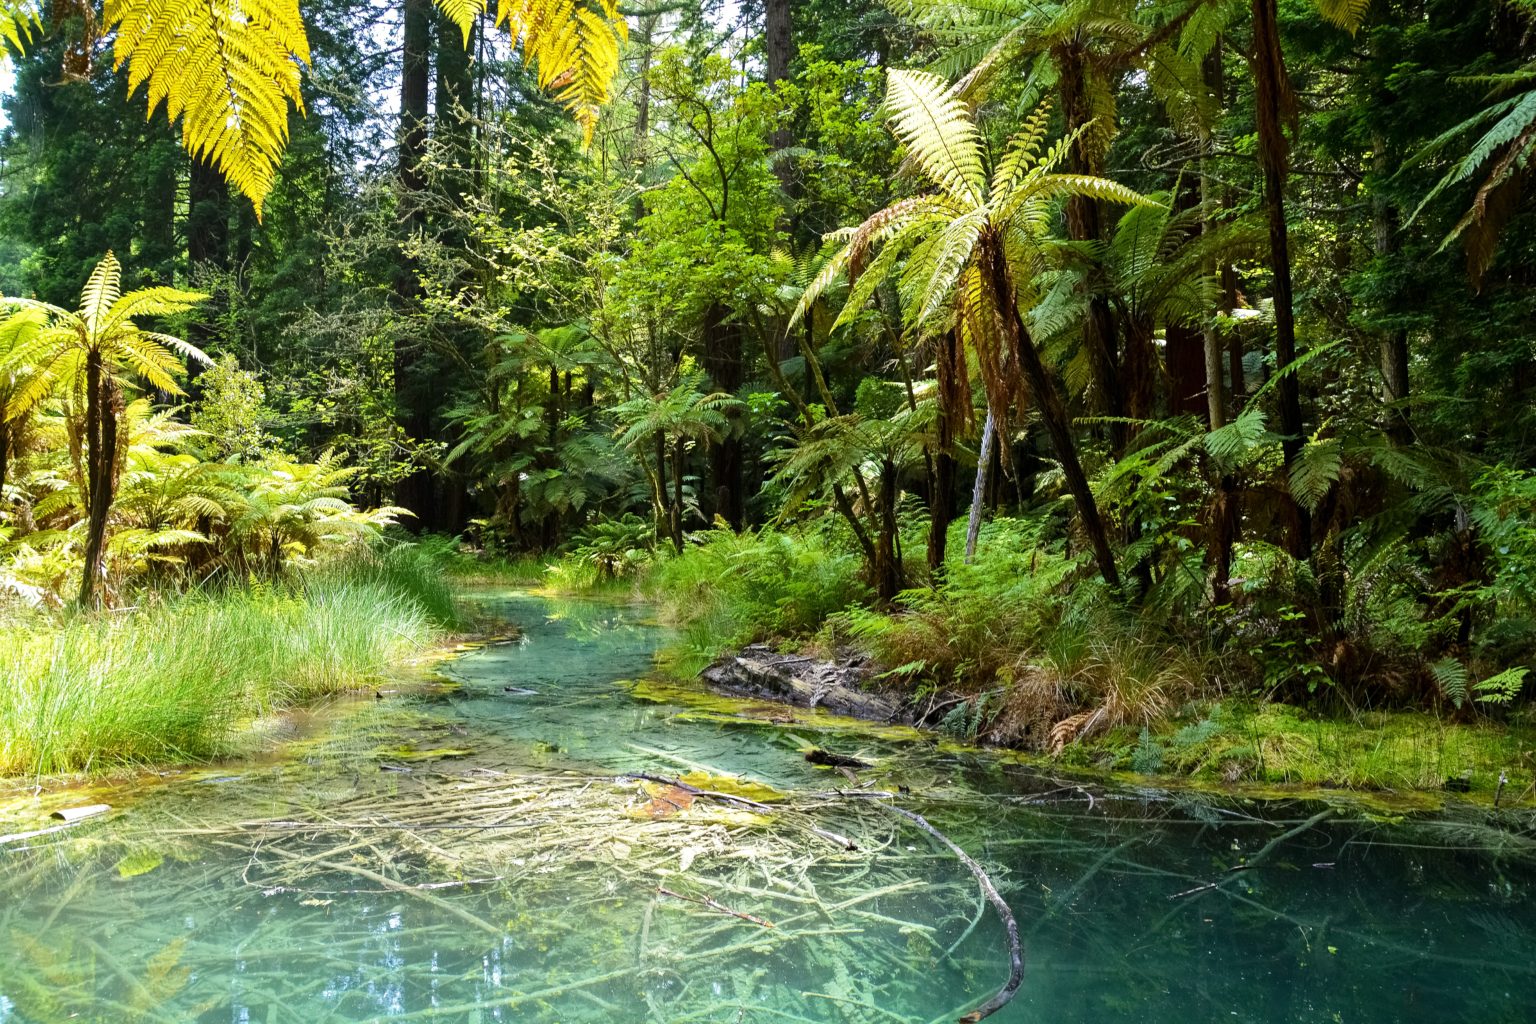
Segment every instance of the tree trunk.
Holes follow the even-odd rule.
[[[983,427],[981,444],[979,448],[973,493],[968,519],[964,561],[968,566],[973,560],[978,540],[983,506],[992,459],[992,450],[996,440],[995,416],[989,406]]]
[[[1135,420],[1147,420],[1155,417],[1155,405],[1157,370],[1157,359],[1154,338],[1154,326],[1150,319],[1125,316],[1120,320],[1124,330],[1123,361],[1126,409],[1124,414]],[[1128,438],[1140,428],[1124,428]]]
[[[82,580],[77,604],[84,609],[94,608],[98,602],[97,587],[101,571],[107,523],[113,498],[114,470],[117,441],[117,420],[110,392],[111,380],[104,368],[101,354],[93,349],[88,353],[86,363],[86,419],[87,533]]]
[[[1115,319],[1107,297],[1093,293],[1089,299],[1088,315],[1084,325],[1084,340],[1104,412],[1108,417],[1119,418],[1126,415],[1124,384],[1119,368]],[[1074,44],[1057,51],[1059,88],[1066,131],[1071,133],[1088,124],[1092,117],[1086,92],[1087,58],[1081,47]],[[1103,235],[1102,218],[1098,201],[1087,195],[1074,195],[1067,201],[1066,214],[1068,236],[1073,242],[1100,241]],[[1068,173],[1101,176],[1105,169],[1090,149],[1087,137],[1080,137],[1069,152],[1066,169]],[[1123,450],[1129,435],[1124,423],[1111,422],[1109,431],[1112,450],[1117,454]]]
[[[425,186],[422,164],[427,144],[432,10],[431,0],[403,0],[403,45],[398,152],[399,205],[402,237],[409,238],[421,227],[420,194]],[[397,419],[407,440],[419,440],[431,434],[430,412],[421,397],[417,359],[423,347],[419,339],[397,335],[393,363]],[[426,472],[418,470],[399,482],[395,501],[417,515],[419,524],[431,516],[431,478]],[[421,292],[415,262],[401,252],[393,289],[403,318],[409,316],[417,307]]]
[[[770,89],[789,78],[789,70],[792,57],[792,19],[791,0],[764,0],[765,24],[764,48],[766,64],[766,82]],[[773,170],[786,196],[792,196],[794,188],[793,166],[789,157],[781,153],[773,162]],[[793,134],[786,120],[775,126],[770,139],[772,150],[779,151],[787,149],[793,144]]]
[[[675,551],[680,554],[683,549],[683,528],[684,490],[683,485],[684,471],[685,441],[679,437],[675,443],[672,468],[674,493],[671,514],[671,530]]]
[[[729,311],[721,303],[714,303],[706,311],[704,329],[704,368],[709,374],[716,390],[735,395],[744,382],[744,364],[740,326],[729,319]],[[728,428],[720,439],[712,444],[710,450],[710,469],[713,494],[713,512],[726,520],[734,530],[743,528],[745,504],[741,438],[735,430]]]
[[[1275,0],[1252,0],[1255,90],[1260,163],[1263,169],[1265,206],[1268,218],[1274,293],[1276,371],[1282,375],[1278,385],[1280,432],[1287,475],[1305,444],[1297,374],[1289,368],[1297,359],[1292,274],[1284,193],[1288,171],[1288,146],[1283,123],[1292,116],[1291,96],[1279,36]],[[1307,559],[1311,552],[1311,518],[1285,487],[1281,488],[1281,499],[1295,526],[1290,532],[1290,552],[1296,559]]]
[[[658,546],[665,540],[671,540],[671,533],[667,498],[666,453],[666,440],[664,432],[658,430],[655,435],[655,471],[654,492],[655,510],[655,530],[656,542]]]
[[[895,508],[897,497],[897,473],[895,465],[888,459],[883,459],[881,465],[879,480],[878,513],[879,528],[877,536],[874,571],[877,601],[883,606],[891,605],[901,589],[904,572],[900,562],[898,542],[898,525]]]
[[[1383,332],[1379,344],[1383,402],[1390,407],[1387,412],[1387,433],[1399,445],[1412,443],[1412,425],[1406,402],[1409,395],[1408,332],[1402,328],[1392,328]],[[1378,191],[1373,203],[1373,222],[1376,254],[1385,260],[1396,254],[1399,247],[1397,234],[1398,222],[1397,212],[1385,195]],[[1383,180],[1392,173],[1393,167],[1383,138],[1378,134],[1374,141],[1376,173]]]
[[[12,428],[10,422],[0,419],[0,508],[4,508],[6,504],[4,494],[8,475]],[[0,400],[0,410],[3,410],[4,403]]]
[[[1086,476],[1081,466],[1065,409],[1058,391],[1043,363],[1018,309],[1011,275],[999,240],[989,240],[986,245],[989,274],[1001,321],[1012,336],[1027,386],[1051,440],[1102,577],[1111,588],[1118,589],[1120,582],[1109,538]]]

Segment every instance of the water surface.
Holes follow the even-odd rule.
[[[523,636],[464,656],[445,667],[455,684],[347,706],[275,763],[226,766],[160,784],[106,818],[0,847],[0,1024],[64,1021],[327,1022],[389,1021],[922,1022],[952,1019],[988,998],[1008,974],[1003,930],[952,853],[869,798],[836,796],[854,783],[804,760],[803,748],[822,744],[876,764],[857,779],[929,817],[982,863],[1008,900],[1026,942],[1027,982],[997,1021],[1277,1022],[1526,1021],[1536,1018],[1536,879],[1528,844],[1464,815],[1402,821],[1313,803],[1232,801],[1102,789],[1038,776],[1001,759],[766,708],[723,716],[695,703],[635,699],[627,682],[646,674],[665,635],[634,606],[509,594],[495,604]],[[673,778],[767,803],[767,809],[692,794],[626,774]]]

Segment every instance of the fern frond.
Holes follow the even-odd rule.
[[[888,74],[887,104],[892,114],[892,125],[898,137],[909,149],[926,176],[956,200],[968,206],[981,205],[986,184],[979,133],[964,103],[957,99],[938,76],[919,71],[891,70]]]
[[[535,67],[537,81],[542,89],[553,91],[582,127],[585,141],[590,143],[601,109],[611,98],[611,84],[618,71],[621,41],[627,40],[627,25],[617,11],[617,0],[499,0],[495,24],[507,27],[513,47],[520,46],[525,62]]]
[[[117,68],[127,65],[130,96],[144,86],[151,116],[163,102],[170,120],[182,119],[182,143],[188,152],[217,166],[228,182],[251,200],[258,218],[275,179],[276,167],[288,138],[288,105],[303,111],[299,67],[311,60],[304,26],[295,0],[106,0],[104,14],[107,30],[115,30],[114,57]]]
[[[1290,472],[1290,490],[1298,502],[1310,512],[1315,512],[1317,508],[1339,477],[1342,467],[1342,446],[1337,438],[1318,439],[1313,437],[1301,450],[1292,464]]]
[[[1447,657],[1431,665],[1430,672],[1442,694],[1453,703],[1456,708],[1461,708],[1468,697],[1468,674],[1465,665],[1456,658]]]
[[[1327,21],[1353,34],[1359,29],[1370,7],[1370,0],[1314,0],[1318,10]]]
[[[436,6],[461,32],[465,46],[469,44],[471,34],[475,21],[487,11],[487,0],[435,0]]]
[[[110,309],[120,298],[121,267],[113,252],[109,252],[94,268],[82,292],[79,308],[80,318],[84,320],[88,330],[94,330],[105,321]]]

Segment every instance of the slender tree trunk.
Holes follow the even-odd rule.
[[[666,440],[664,432],[658,430],[655,435],[655,496],[655,525],[656,541],[659,546],[665,539],[671,539],[671,531],[667,498],[666,453]]]
[[[675,441],[672,467],[673,481],[673,501],[671,513],[671,523],[672,535],[675,551],[680,554],[683,550],[684,462],[686,443],[681,437]]]
[[[896,466],[888,459],[882,459],[879,479],[879,492],[878,529],[874,570],[877,599],[883,607],[891,604],[901,589],[904,575],[899,553],[898,521],[896,516],[897,484]]]
[[[89,480],[87,499],[87,532],[82,581],[77,603],[83,608],[94,608],[98,602],[97,587],[101,573],[107,523],[113,498],[114,470],[117,442],[116,412],[110,392],[112,386],[99,352],[94,349],[88,353],[86,363],[86,433],[87,437],[86,474]]]
[[[953,516],[954,497],[957,473],[957,465],[948,428],[941,417],[939,450],[934,456],[933,483],[930,498],[930,519],[927,543],[927,560],[931,577],[936,583],[942,576],[945,564],[948,528]]]
[[[0,419],[0,508],[4,508],[6,504],[4,494],[8,476],[12,429],[10,422]],[[3,410],[4,401],[0,399],[0,410]]]
[[[1231,601],[1230,581],[1233,552],[1240,535],[1241,524],[1239,482],[1236,474],[1224,473],[1219,476],[1211,507],[1210,546],[1212,598],[1216,605],[1226,605]],[[1229,406],[1223,362],[1224,340],[1214,317],[1208,317],[1203,332],[1203,348],[1207,396],[1207,417],[1210,431],[1219,430],[1228,422]],[[1211,232],[1216,203],[1209,171],[1209,137],[1201,139],[1200,184],[1202,211],[1202,234]],[[1220,41],[1204,64],[1205,82],[1216,98],[1218,109],[1225,106]],[[1219,306],[1223,313],[1230,314],[1235,301],[1235,274],[1229,263],[1218,267],[1213,261],[1207,268],[1221,284]],[[1234,331],[1233,350],[1236,354],[1233,373],[1234,391],[1240,388],[1242,379],[1240,342]]]
[[[398,156],[399,205],[402,237],[409,238],[420,229],[422,220],[420,193],[426,188],[422,165],[427,145],[432,11],[431,0],[403,0],[403,39]],[[418,338],[397,335],[393,362],[397,419],[408,440],[422,440],[430,434],[430,413],[422,399],[417,362],[423,346]],[[429,474],[418,470],[401,481],[397,489],[396,502],[413,511],[421,522],[432,516],[432,486]],[[416,263],[401,252],[394,280],[395,299],[404,318],[417,309],[421,291]]]
[[[973,560],[978,540],[983,508],[996,437],[995,417],[989,405],[983,428],[981,443],[978,453],[976,473],[968,519],[964,561],[968,566]]]
[[[1207,315],[1202,334],[1202,346],[1206,389],[1208,428],[1215,431],[1225,424],[1227,416],[1227,400],[1224,368],[1222,364],[1223,339],[1215,318]],[[1209,133],[1202,128],[1200,135],[1199,180],[1199,199],[1201,206],[1201,233],[1208,236],[1213,230],[1217,201],[1211,175],[1210,161],[1214,143]],[[1214,99],[1217,110],[1225,110],[1225,86],[1221,39],[1218,39],[1202,65],[1204,84]],[[1225,268],[1213,258],[1207,263],[1207,271],[1213,280],[1225,282]],[[1230,314],[1231,306],[1223,301],[1222,311]],[[1223,288],[1222,300],[1227,297]]]
[[[1383,402],[1390,406],[1387,415],[1387,430],[1394,442],[1400,445],[1411,443],[1413,435],[1410,416],[1405,404],[1409,394],[1409,369],[1408,332],[1403,328],[1392,328],[1383,332],[1379,344]],[[1373,202],[1373,224],[1377,256],[1386,259],[1396,254],[1399,248],[1397,211],[1386,196],[1379,191]],[[1384,139],[1378,134],[1374,141],[1376,173],[1383,180],[1392,173],[1393,169]]]
[[[744,383],[744,363],[740,325],[729,320],[729,311],[717,302],[706,311],[704,334],[705,357],[704,365],[717,390],[734,395]],[[722,517],[736,530],[743,528],[745,506],[742,441],[736,430],[727,428],[722,437],[710,446],[711,479],[714,513]]]
[[[1044,365],[1018,309],[1011,275],[999,240],[989,240],[986,244],[989,275],[1001,321],[1012,336],[1026,383],[1050,437],[1102,577],[1111,588],[1119,589],[1120,581],[1108,534],[1089,484],[1078,457],[1077,448],[1060,394]]]
[[[1292,273],[1286,217],[1285,193],[1289,153],[1283,124],[1292,117],[1291,94],[1280,43],[1275,0],[1252,0],[1257,125],[1259,138],[1259,161],[1263,170],[1265,207],[1268,218],[1274,293],[1276,371],[1282,375],[1277,387],[1283,458],[1287,474],[1305,445],[1298,377],[1290,368],[1297,358]],[[1311,555],[1311,522],[1306,510],[1283,488],[1281,498],[1293,522],[1290,548],[1292,556],[1304,560]]]

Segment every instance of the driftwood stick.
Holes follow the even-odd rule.
[[[704,906],[708,908],[757,925],[761,927],[771,929],[775,927],[771,922],[747,913],[734,910],[709,897],[696,897],[682,894],[664,887],[658,887],[657,892],[662,895]]]
[[[355,875],[380,885],[391,891],[409,894],[450,914],[472,927],[498,938],[504,937],[505,931],[451,902],[363,867],[334,861],[317,861],[317,865],[327,869]],[[292,861],[306,860],[278,848],[270,848],[266,851]]]
[[[974,876],[980,889],[997,912],[1005,926],[1009,947],[1010,973],[1006,984],[984,1004],[958,1018],[960,1024],[976,1024],[1009,1003],[1021,986],[1024,972],[1024,957],[1016,920],[1005,900],[1000,895],[984,869],[959,846],[920,815],[892,804],[883,803],[878,805],[913,822],[952,851]]]

